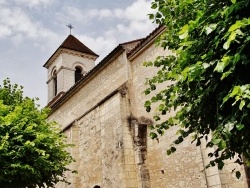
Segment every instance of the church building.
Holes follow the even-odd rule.
[[[98,55],[77,39],[71,33],[51,56],[44,65],[48,72],[47,82],[48,90],[48,106],[52,109],[48,120],[57,122],[67,137],[67,142],[75,145],[69,151],[76,161],[69,166],[78,172],[77,174],[65,174],[71,185],[59,183],[57,188],[91,188],[100,186],[102,188],[248,188],[244,166],[236,166],[233,160],[227,162],[224,168],[220,171],[217,167],[205,168],[209,161],[208,154],[215,148],[206,148],[205,141],[198,147],[191,143],[191,138],[187,138],[185,142],[181,143],[174,154],[168,156],[166,152],[176,136],[176,127],[170,129],[158,140],[149,139],[150,127],[153,122],[154,109],[149,114],[144,107],[144,102],[154,95],[144,95],[146,78],[154,76],[157,72],[157,68],[143,66],[144,61],[154,61],[155,57],[168,55],[172,52],[155,45],[156,38],[165,31],[164,27],[160,26],[144,38],[120,44],[115,48],[99,63],[95,64]],[[235,177],[234,169],[241,171],[240,180]],[[171,116],[171,112],[165,116]]]

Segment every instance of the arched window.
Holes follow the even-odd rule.
[[[96,185],[92,188],[102,188],[98,185]]]
[[[78,66],[76,67],[75,68],[75,83],[77,83],[83,76],[82,72],[82,68]]]
[[[56,69],[53,73],[53,83],[54,89],[53,87],[54,91],[54,96],[58,95],[57,94],[57,74]]]

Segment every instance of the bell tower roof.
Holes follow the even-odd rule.
[[[99,56],[91,50],[81,42],[75,37],[74,36],[70,34],[64,41],[60,46],[59,48],[66,48],[68,49],[77,51],[92,55],[97,56]]]
[[[50,61],[54,56],[56,54],[62,49],[66,49],[75,51],[91,55],[97,57],[95,58],[99,57],[99,56],[77,39],[77,38],[70,34],[63,42],[58,48],[47,61],[43,66],[43,67],[47,67]]]

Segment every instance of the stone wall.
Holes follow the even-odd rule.
[[[98,74],[92,75],[91,80],[87,80],[81,88],[66,101],[57,109],[50,115],[49,119],[55,120],[60,124],[62,129],[80,117],[96,105],[107,96],[115,90],[126,82],[128,78],[127,66],[126,55],[122,54],[112,62],[108,64],[105,68],[99,71]]]
[[[50,115],[49,119],[57,121],[65,131],[69,143],[74,143],[75,145],[70,151],[76,162],[70,166],[79,172],[75,175],[67,174],[68,180],[72,182],[70,186],[63,184],[58,184],[57,187],[82,188],[91,188],[95,185],[99,185],[103,188],[195,188],[243,188],[247,186],[244,183],[244,172],[241,180],[236,180],[231,173],[233,166],[232,161],[228,161],[228,164],[223,171],[219,171],[217,167],[206,169],[204,168],[208,161],[207,156],[209,150],[205,148],[205,143],[198,147],[191,143],[191,138],[187,138],[186,141],[178,145],[177,150],[174,154],[167,156],[166,151],[172,143],[176,136],[177,128],[174,127],[165,132],[165,134],[157,140],[153,140],[148,137],[150,131],[149,127],[153,122],[154,109],[157,105],[152,106],[152,112],[148,113],[145,111],[144,102],[153,96],[155,92],[148,96],[144,96],[145,84],[145,79],[153,76],[158,70],[154,68],[144,67],[142,62],[154,60],[157,56],[172,53],[169,51],[164,51],[160,48],[156,47],[152,44],[136,58],[129,61],[125,53],[121,54],[116,58],[90,77],[85,82],[76,93],[72,94],[70,98]],[[167,85],[157,85],[159,90]],[[166,117],[173,115],[174,112],[170,112]]]
[[[207,187],[215,188],[224,187],[222,188],[236,187],[241,188],[246,187],[244,170],[242,168],[238,168],[242,173],[242,179],[237,180],[234,173],[232,173],[232,169],[236,166],[232,161],[228,161],[226,166],[223,171],[219,171],[217,167],[205,169],[205,165],[208,164],[208,149],[205,148],[205,142],[201,147],[196,147],[195,144],[191,144],[191,138],[186,139],[184,143],[177,145],[177,151],[173,154],[167,157],[166,150],[169,148],[176,137],[177,128],[173,127],[166,131],[164,135],[157,140],[153,140],[148,136],[151,130],[147,127],[147,139],[145,147],[146,147],[144,157],[144,168],[148,173],[150,185],[146,186],[141,184],[140,187],[151,187],[155,188],[172,187],[198,188]],[[156,47],[152,44],[136,58],[131,60],[131,71],[132,71],[130,79],[131,86],[130,90],[131,104],[131,114],[138,119],[141,117],[145,117],[151,120],[155,112],[156,104],[152,106],[152,112],[147,113],[144,107],[145,101],[150,99],[156,92],[154,92],[147,96],[142,92],[146,89],[145,82],[145,78],[149,78],[157,73],[158,69],[150,67],[143,66],[144,61],[153,61],[158,56],[166,55],[172,53],[168,50],[164,51],[160,48]],[[167,85],[162,84],[157,84],[157,92]],[[138,169],[139,176],[143,177],[143,174],[140,174],[139,168],[143,165],[138,162],[136,165]],[[173,113],[168,113],[166,117],[173,115]]]
[[[126,83],[128,79],[127,62],[125,54],[121,55],[105,67],[105,69],[101,70],[75,94],[58,109],[53,112],[48,119],[55,120],[64,128],[72,122],[74,123],[64,131],[68,137],[68,142],[76,145],[71,149],[71,154],[78,161],[70,166],[78,172],[73,179],[71,175],[67,175],[72,183],[69,187],[78,187],[91,188],[95,185],[100,185],[106,187],[118,188],[122,187],[137,188],[137,178],[135,169],[133,143],[129,128],[129,124],[127,118],[129,116]],[[67,185],[58,184],[58,187],[67,187]]]
[[[150,185],[148,187],[156,188],[169,187],[185,187],[196,188],[206,187],[206,181],[204,172],[202,172],[203,166],[200,149],[194,146],[189,144],[191,141],[190,139],[178,146],[176,153],[170,156],[167,156],[166,151],[176,136],[176,128],[172,128],[166,131],[164,135],[157,140],[153,140],[148,136],[151,130],[147,126],[146,151],[144,162],[145,163],[144,168],[148,173]],[[150,78],[159,71],[155,68],[142,66],[145,61],[153,61],[157,56],[172,53],[169,51],[164,51],[160,48],[156,48],[153,44],[147,49],[131,62],[132,77],[131,78],[131,103],[136,105],[131,106],[132,113],[136,118],[145,117],[151,121],[153,116],[156,105],[152,105],[152,113],[147,113],[144,107],[144,102],[152,97],[155,93],[150,94],[149,96],[145,96],[143,91],[146,89],[145,82],[145,78]],[[158,85],[157,88],[159,90],[165,86],[163,85]],[[138,162],[136,166],[142,166]],[[169,116],[174,114],[168,114]]]

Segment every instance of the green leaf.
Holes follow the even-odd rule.
[[[153,20],[154,19],[154,15],[153,14],[149,14],[149,19]]]
[[[221,139],[213,138],[212,141],[213,144],[218,145],[221,141]]]
[[[152,9],[156,9],[158,7],[156,3],[152,3],[151,7]]]
[[[153,83],[150,87],[151,90],[155,90],[156,89],[156,85],[154,84]]]
[[[216,29],[217,25],[218,24],[211,24],[205,28],[206,34],[208,35],[213,31]]]
[[[144,104],[144,108],[145,107],[151,106],[151,102],[150,101],[146,101]]]
[[[241,100],[239,107],[240,110],[242,110],[242,109],[245,105],[245,100]]]
[[[185,39],[188,35],[188,33],[189,25],[187,24],[183,26],[179,33],[179,38],[181,39]]]
[[[222,170],[223,166],[224,168],[225,163],[221,160],[219,160],[217,164],[218,164],[218,169],[221,170]]]
[[[158,134],[163,135],[164,133],[164,131],[163,130],[159,128],[160,129],[157,129]]]
[[[176,149],[175,147],[171,147],[170,149],[172,154],[173,153],[177,150]]]
[[[156,139],[158,137],[156,133],[152,132],[150,132],[150,138],[152,139]]]
[[[237,124],[236,127],[238,131],[239,129],[239,131],[243,129],[244,127],[244,125],[242,124]]]
[[[240,94],[241,89],[240,86],[234,86],[233,90],[232,91],[229,96],[230,97],[234,97],[236,95]]]
[[[179,36],[180,39],[184,39],[188,37],[188,31],[180,35]]]
[[[151,111],[151,107],[149,106],[147,106],[146,109],[147,112],[150,112]]]
[[[159,111],[163,111],[165,107],[165,105],[164,104],[160,104],[159,107]]]
[[[212,167],[215,166],[215,162],[214,161],[210,161],[210,164]]]
[[[229,48],[230,44],[230,42],[228,41],[226,41],[223,46],[223,48],[227,50]]]
[[[189,26],[188,24],[187,24],[183,26],[180,31],[179,34],[182,34],[188,32]]]
[[[219,149],[221,150],[225,149],[227,145],[225,141],[223,140],[221,140],[218,145]]]
[[[244,23],[243,22],[238,20],[239,21],[235,21],[237,22],[231,26],[228,31],[231,32],[236,30],[237,29],[241,28],[243,24],[244,26]]]
[[[161,118],[157,115],[153,116],[153,117],[155,121],[159,121],[160,119]]]
[[[229,49],[231,42],[235,40],[236,36],[236,32],[234,31],[232,31],[228,39],[224,44],[223,47],[225,50]]]
[[[218,62],[214,70],[214,71],[221,72],[219,73],[223,72],[224,68],[227,67],[230,62],[230,57],[228,56],[224,56],[219,63]]]
[[[231,74],[232,74],[232,71],[228,71],[224,73],[223,72],[221,79],[222,80],[227,77]]]
[[[151,90],[150,92],[150,89],[146,89],[144,92],[146,96],[147,95],[150,94]]]
[[[168,156],[172,154],[170,153],[172,153],[170,149],[168,151],[167,149],[167,154]]]

